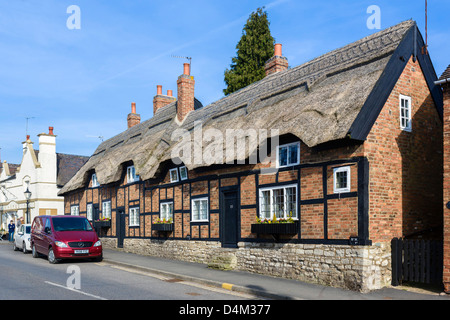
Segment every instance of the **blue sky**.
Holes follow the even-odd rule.
[[[164,94],[168,88],[176,93],[176,79],[182,73],[184,60],[172,56],[192,56],[192,73],[196,80],[196,97],[206,105],[223,97],[224,82],[223,75],[236,53],[235,47],[241,36],[243,27],[251,12],[265,5],[271,24],[271,31],[276,41],[283,44],[283,55],[287,57],[291,66],[297,66],[316,57],[378,31],[368,29],[366,23],[370,15],[366,12],[369,5],[378,5],[381,10],[381,29],[386,28],[408,19],[415,19],[425,35],[425,0],[315,1],[282,0],[250,1],[233,1],[195,0],[188,1],[118,0],[0,0],[0,147],[1,159],[13,163],[21,163],[21,145],[26,135],[26,118],[30,116],[28,132],[37,149],[37,134],[48,131],[48,126],[53,126],[57,139],[57,152],[70,154],[91,155],[100,142],[99,135],[107,139],[125,130],[127,126],[126,120],[132,102],[136,102],[138,112],[143,120],[152,118],[153,100],[157,85],[162,85]],[[450,1],[429,0],[429,49],[438,77],[450,63],[450,25],[448,21]],[[70,16],[66,10],[71,4],[80,7],[81,29],[68,30],[66,23]]]

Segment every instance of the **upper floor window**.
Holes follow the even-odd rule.
[[[101,186],[100,185],[98,181],[95,173],[93,174],[92,175],[92,186],[93,188]]]
[[[178,174],[178,170],[176,168],[174,169],[170,169],[170,181],[171,183],[178,182],[179,180]]]
[[[334,175],[334,193],[339,193],[350,192],[350,167],[339,167],[341,168],[337,168],[333,169]]]
[[[292,143],[283,145],[277,147],[277,167],[280,168],[297,165],[300,164],[300,143],[298,142],[294,142],[296,143]]]
[[[180,174],[180,179],[183,180],[187,180],[188,178],[188,171],[186,167],[184,166],[179,168]]]
[[[411,97],[400,95],[400,103],[399,101],[400,109],[400,127],[402,130],[411,132],[412,130],[411,115],[412,108]]]
[[[134,166],[130,166],[128,167],[127,168],[127,183],[132,183],[138,181],[139,181],[139,177],[140,176],[136,175],[135,168]]]
[[[160,219],[163,220],[168,221],[169,219],[173,219],[173,202],[168,202],[166,203],[161,203],[160,208]]]

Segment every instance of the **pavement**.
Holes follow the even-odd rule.
[[[450,300],[450,296],[438,290],[426,290],[411,286],[389,287],[367,293],[361,293],[348,290],[312,284],[299,281],[239,271],[223,271],[209,268],[204,264],[194,263],[128,253],[120,250],[104,249],[103,256],[103,262],[109,264],[166,277],[178,281],[187,281],[197,283],[202,285],[216,287],[269,299],[280,300]]]

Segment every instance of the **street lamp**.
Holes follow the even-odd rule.
[[[26,222],[27,224],[30,223],[29,208],[29,201],[31,197],[31,193],[32,194],[29,190],[27,186],[27,190],[24,193],[25,197],[27,201],[26,203],[27,205],[26,214],[27,222]]]

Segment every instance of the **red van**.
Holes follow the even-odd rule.
[[[89,221],[85,217],[77,216],[39,216],[34,218],[31,230],[31,243],[32,255],[35,259],[41,254],[47,256],[50,263],[57,263],[63,259],[69,259],[92,258],[98,261],[102,261],[102,244]]]

